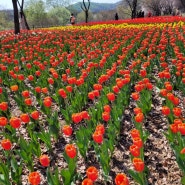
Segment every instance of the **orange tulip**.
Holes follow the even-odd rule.
[[[143,142],[141,138],[139,137],[134,137],[133,140],[133,144],[137,146],[139,148],[141,148],[143,146]]]
[[[68,157],[72,158],[76,157],[77,151],[75,146],[73,145],[75,144],[67,144],[65,147],[65,151]]]
[[[138,113],[135,117],[135,121],[139,123],[143,122],[144,117],[143,113]]]
[[[96,127],[95,131],[97,131],[101,133],[103,135],[105,132],[105,128],[103,124],[98,124]]]
[[[137,146],[133,144],[133,145],[130,146],[129,150],[131,154],[135,157],[139,157],[140,155],[140,148]]]
[[[119,174],[117,174],[115,180],[115,184],[118,185],[129,185],[129,183],[128,179],[125,174],[121,173]]]
[[[110,114],[111,108],[109,105],[105,105],[103,108],[105,112],[109,112]]]
[[[132,138],[140,137],[140,134],[139,130],[135,129],[132,129],[130,133]]]
[[[18,85],[13,85],[10,87],[11,91],[12,91],[16,92],[18,89]]]
[[[134,168],[137,172],[142,172],[144,169],[144,161],[143,163],[142,159],[138,158],[133,158],[133,162]]]
[[[65,136],[71,136],[72,132],[72,127],[68,125],[64,125],[62,128],[62,132],[63,132]]]
[[[31,185],[39,185],[41,181],[41,178],[39,172],[31,172],[28,177],[28,180]]]
[[[34,111],[31,113],[31,117],[35,120],[38,120],[39,119],[39,115],[40,115],[38,111]]]
[[[98,176],[98,172],[97,168],[93,167],[95,166],[90,166],[86,171],[87,177],[93,181],[93,182],[97,180]]]
[[[142,113],[142,109],[138,107],[134,108],[134,114],[137,115],[138,113]]]
[[[49,88],[45,87],[41,89],[42,93],[47,94],[48,93],[48,89]]]
[[[26,114],[21,114],[20,117],[21,121],[25,123],[27,123],[31,120],[30,119],[29,115],[25,113]]]
[[[134,100],[138,100],[140,97],[138,92],[133,92],[131,95],[131,96]]]
[[[82,181],[82,185],[93,185],[93,181],[91,179],[87,178],[86,178]]]

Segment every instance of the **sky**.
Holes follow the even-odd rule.
[[[12,0],[0,0],[0,9],[13,9],[12,2]],[[91,0],[91,2],[104,3],[115,3],[121,0]],[[75,3],[76,2],[82,2],[82,0],[72,0],[70,1]]]

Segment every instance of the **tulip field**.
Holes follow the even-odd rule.
[[[14,35],[13,31],[0,31],[0,185],[130,185],[185,185],[185,18],[178,16],[163,17],[139,18],[132,20],[124,20],[84,24],[27,31],[23,30],[20,34]]]

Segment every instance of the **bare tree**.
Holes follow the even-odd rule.
[[[172,14],[172,12],[174,8],[174,1],[172,0],[164,0],[160,2],[161,4],[162,11],[164,15],[168,15]]]
[[[16,34],[20,33],[20,31],[19,18],[18,13],[17,0],[12,0],[13,7],[14,13],[14,33]]]
[[[180,10],[185,12],[185,0],[176,0],[175,3],[176,7]]]
[[[145,7],[150,10],[152,11],[153,15],[158,16],[160,16],[162,11],[162,7],[161,2],[163,0],[147,0],[143,1],[145,2]]]
[[[20,0],[12,0],[13,7],[14,13],[14,33],[16,34],[20,33],[20,29],[19,18],[19,13],[17,3],[19,4],[20,10],[21,13],[24,18],[25,24],[27,29],[29,30],[29,27],[27,22],[26,19],[23,9],[24,5],[24,0],[22,0],[21,4],[19,1]]]
[[[136,18],[137,12],[138,1],[136,0],[125,0],[125,1],[128,5],[131,11],[131,17],[132,19]]]
[[[185,1],[184,0],[180,0],[181,3],[185,11]]]
[[[81,4],[81,8],[85,13],[85,20],[86,24],[88,21],[89,12],[90,4],[90,0],[88,0],[88,1],[87,5],[84,0],[83,0],[83,4]]]

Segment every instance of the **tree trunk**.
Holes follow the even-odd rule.
[[[22,0],[22,3],[20,4],[19,0],[17,0],[18,4],[19,4],[20,10],[22,13],[24,18],[25,24],[27,30],[30,30],[29,26],[27,22],[26,17],[23,10],[24,2],[24,0]]]
[[[16,34],[20,33],[19,18],[18,13],[17,0],[12,0],[13,7],[14,13],[14,33]]]
[[[88,11],[86,11],[85,14],[85,20],[87,24],[88,21]]]
[[[185,11],[185,1],[184,0],[180,0],[181,3]]]
[[[136,18],[137,4],[137,0],[133,0],[133,6],[132,15],[132,19],[135,18]]]
[[[25,25],[27,30],[30,30],[29,26],[27,22],[26,17],[23,11],[24,21],[25,19]]]

